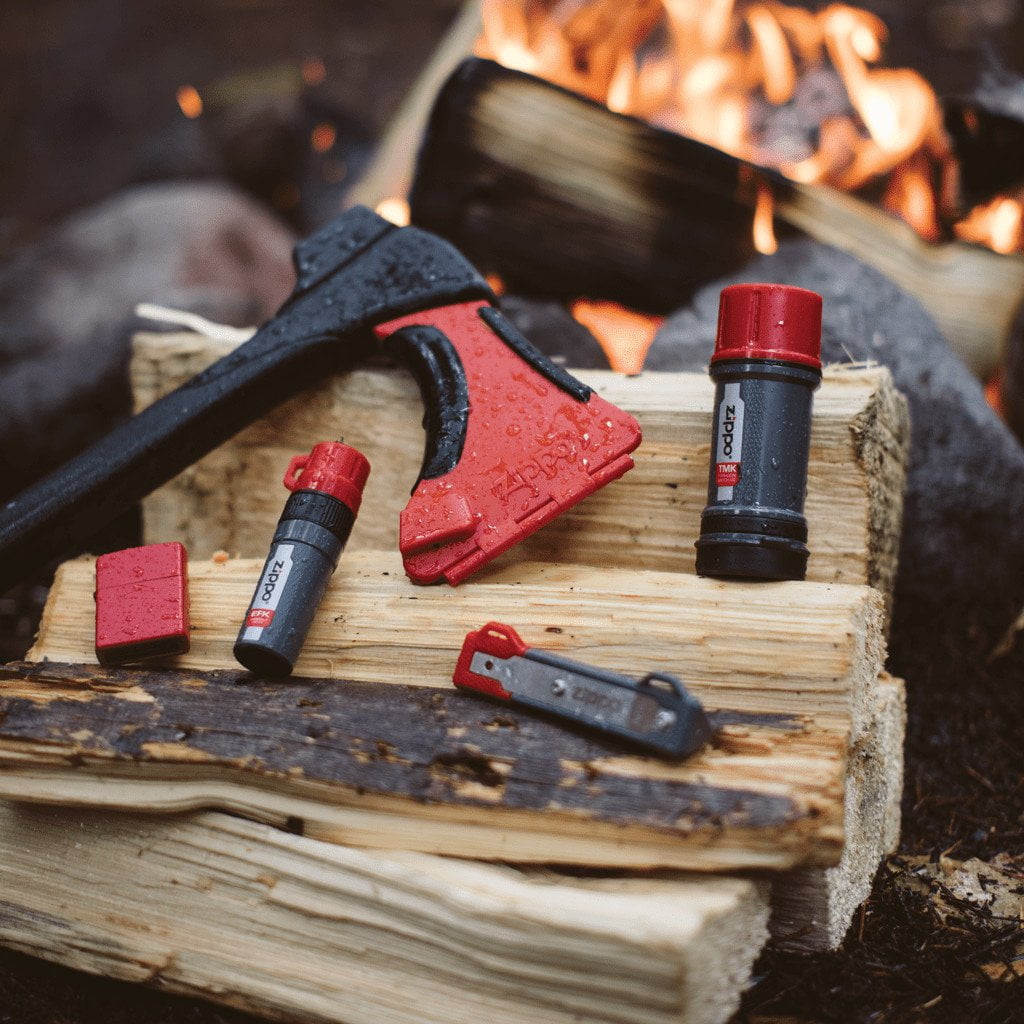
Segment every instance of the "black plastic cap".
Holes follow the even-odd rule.
[[[770,580],[801,580],[805,578],[809,552],[807,546],[799,540],[748,533],[710,533],[701,535],[697,541],[696,571],[698,575],[705,576]]]

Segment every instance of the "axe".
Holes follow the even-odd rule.
[[[458,582],[632,466],[630,453],[642,439],[637,422],[542,355],[493,305],[493,293],[475,268],[448,242],[414,227],[397,227],[361,206],[342,214],[295,248],[296,287],[277,314],[246,342],[0,508],[0,562],[9,585],[61,553],[79,551],[95,531],[268,410],[329,376],[352,368],[375,352],[384,351],[410,365],[424,400],[425,453],[419,478],[400,518],[399,544],[407,574],[415,583]]]

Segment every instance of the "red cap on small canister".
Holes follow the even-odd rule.
[[[798,287],[768,283],[732,285],[721,292],[717,337],[712,362],[740,359],[768,359],[784,361],[820,368],[822,297],[815,292]]]
[[[284,486],[290,490],[304,489],[321,491],[331,495],[344,503],[354,515],[358,512],[370,469],[369,461],[358,450],[341,442],[322,442],[315,445],[310,454],[293,457],[284,476]]]

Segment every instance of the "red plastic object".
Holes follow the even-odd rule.
[[[96,563],[96,656],[101,665],[114,666],[146,658],[180,654],[189,651],[189,632],[187,580],[187,555],[181,543],[171,542],[127,549],[99,556]]]
[[[777,284],[740,284],[725,288],[721,293],[717,338],[712,363],[730,359],[767,359],[782,360],[820,368],[822,298],[819,294],[802,288]]]
[[[341,442],[322,442],[315,445],[308,455],[297,455],[291,459],[283,480],[284,485],[290,492],[299,489],[314,490],[326,493],[344,503],[354,516],[358,513],[363,493],[370,471],[370,463],[361,452]]]
[[[572,506],[633,468],[630,454],[641,441],[641,431],[634,418],[592,392],[587,401],[577,400],[536,370],[495,335],[478,313],[486,303],[475,301],[416,313],[376,327],[376,335],[382,339],[403,327],[426,324],[442,330],[458,352],[468,384],[470,411],[464,447],[457,466],[447,474],[419,482],[400,518],[399,544],[407,574],[415,583],[432,583],[444,579],[455,585]]]
[[[511,700],[511,695],[497,680],[472,672],[470,667],[475,653],[488,654],[503,659],[524,655],[528,648],[514,629],[501,623],[489,622],[478,630],[470,632],[465,638],[453,676],[453,681],[457,687],[478,691],[502,700]]]

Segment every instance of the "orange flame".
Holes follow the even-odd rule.
[[[1024,250],[1024,203],[1021,196],[1013,197],[1001,196],[975,208],[967,217],[955,226],[955,233],[963,240],[985,244],[997,252],[1007,254]]]
[[[955,166],[935,92],[916,71],[879,67],[887,34],[884,23],[872,13],[837,2],[815,13],[773,0],[483,0],[483,32],[475,52],[606,103],[612,109],[697,139],[751,162],[774,167],[795,181],[826,184],[849,191],[880,181],[881,204],[931,242],[954,235],[1004,253],[1024,251],[1024,194],[998,197],[955,222]],[[637,340],[635,314],[609,303],[579,301],[572,310],[602,340],[613,366],[639,368],[647,345]],[[759,183],[752,229],[756,249],[767,254],[777,249],[772,220],[773,200],[767,185]],[[822,81],[833,82],[835,94],[817,124],[800,122]],[[772,114],[800,129],[773,138]]]
[[[626,374],[639,374],[656,332],[664,319],[636,312],[613,302],[579,299],[570,306],[573,317],[591,331],[603,349],[613,370]]]
[[[879,67],[887,34],[883,21],[867,11],[836,2],[815,13],[771,0],[483,0],[483,33],[476,52],[606,102],[610,108],[696,138],[752,162],[773,166],[794,180],[855,190],[882,178],[885,208],[906,220],[927,240],[943,237],[942,223],[955,219],[946,180],[953,162],[936,95],[925,80],[913,70]],[[796,113],[811,100],[801,93],[801,82],[816,69],[838,75],[837,100],[819,125],[806,125],[805,154],[793,154],[798,143],[781,144],[757,124],[764,114],[790,104]],[[956,228],[956,234],[996,249],[1019,248],[1008,205],[1000,213],[972,214]],[[755,218],[760,243],[765,241],[764,199]]]
[[[774,230],[773,216],[774,212],[774,199],[770,188],[764,181],[757,181],[757,196],[754,216],[753,231],[753,239],[756,250],[763,254],[769,255],[777,251],[778,245]]]
[[[410,222],[410,206],[406,199],[398,197],[389,197],[378,203],[375,209],[377,214],[389,221],[399,226],[407,226]]]

